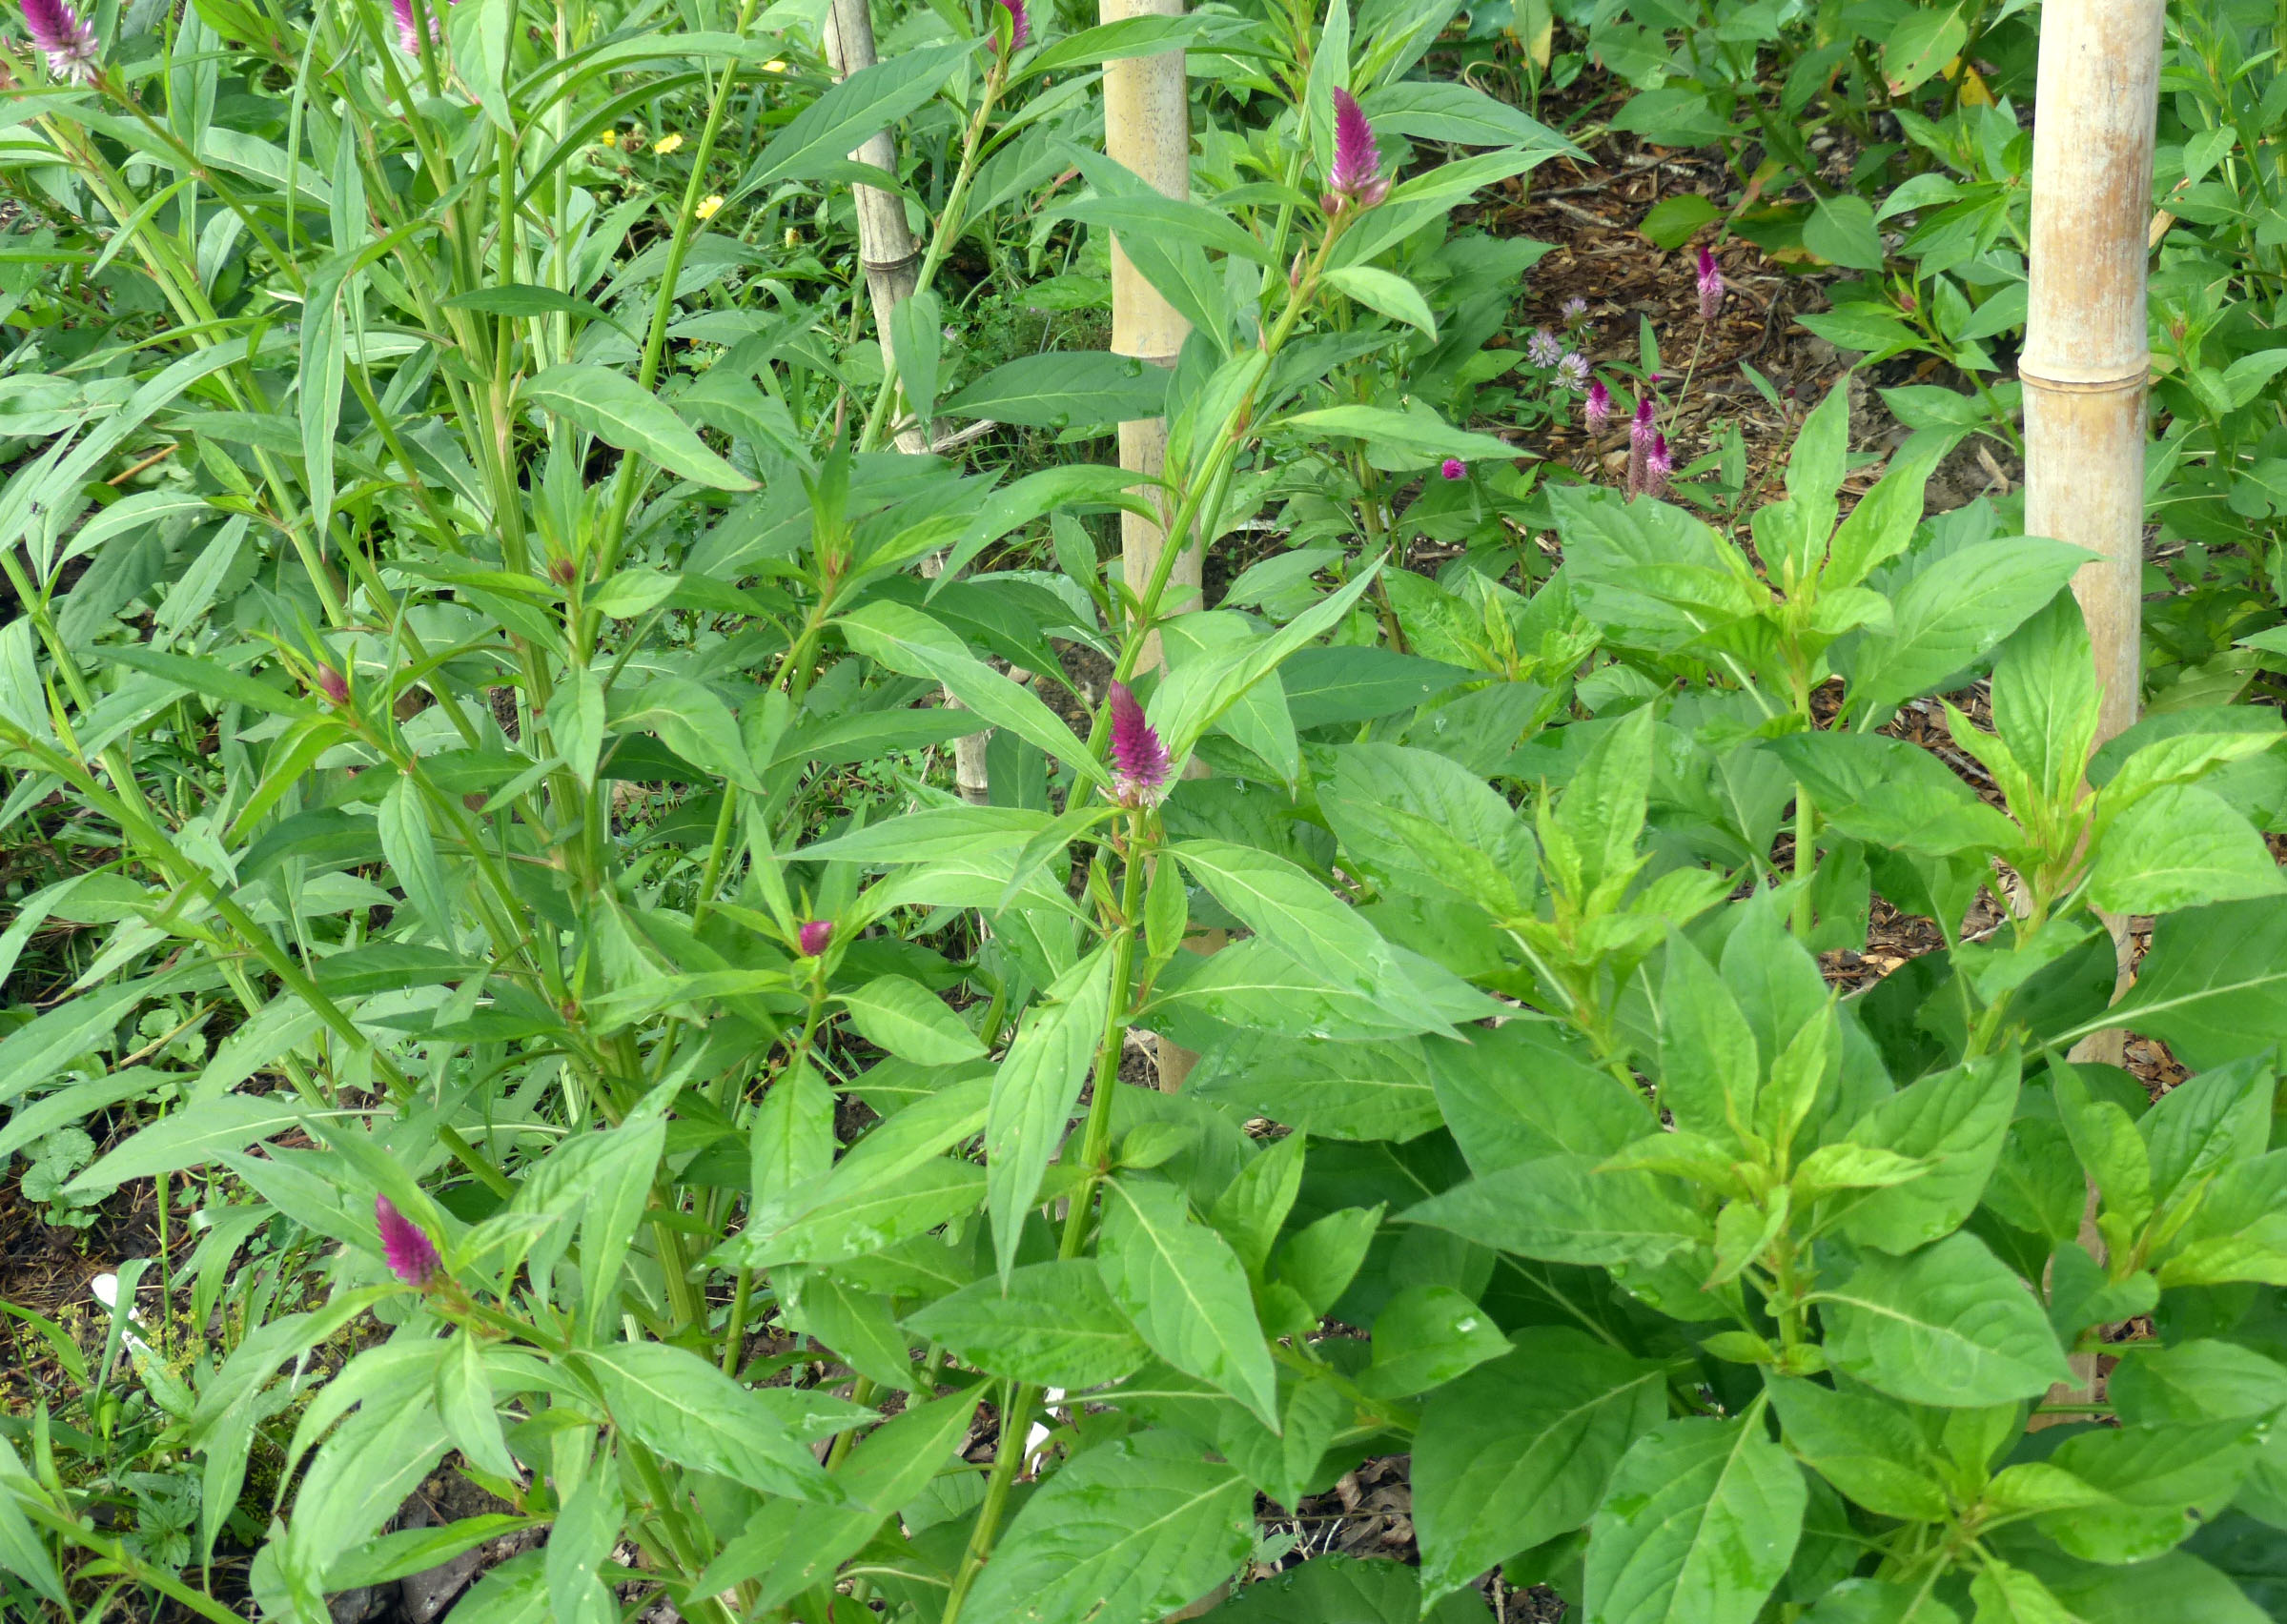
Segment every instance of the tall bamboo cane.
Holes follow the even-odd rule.
[[[1184,51],[1178,51],[1107,62],[1103,76],[1107,154],[1165,195],[1184,199],[1190,195],[1188,98]],[[1190,331],[1188,322],[1135,268],[1115,241],[1112,253],[1113,352],[1172,368]],[[1122,513],[1122,579],[1136,591],[1152,577],[1168,543],[1164,526],[1168,507],[1161,499],[1161,523],[1133,513]],[[1167,419],[1157,416],[1118,425],[1120,467],[1155,477],[1164,470],[1167,443]],[[1162,613],[1178,613],[1199,607],[1203,559],[1196,540],[1178,538],[1179,552],[1161,600]],[[1108,25],[1130,17],[1182,14],[1181,0],[1100,0],[1100,20]],[[1195,1055],[1161,1037],[1154,1044],[1161,1088],[1176,1089],[1196,1061]],[[1141,669],[1156,668],[1163,660],[1158,635],[1150,634]]]
[[[2098,555],[2073,583],[2090,632],[2101,688],[2100,741],[2133,725],[2139,707],[2141,590],[2148,374],[2147,276],[2158,77],[2166,0],[2050,0],[2042,13],[2035,109],[2028,334],[2021,360],[2027,443],[2027,531],[2083,546]],[[2118,1064],[2125,1033],[2098,1032],[2073,1050],[2073,1058]],[[2051,1395],[2071,1402],[2093,1393],[2093,1359],[2074,1357],[2075,1382]],[[2101,1258],[2093,1185],[2080,1242]],[[2129,953],[2125,920],[2109,920],[2119,954],[2120,985],[2128,982]]]
[[[861,260],[874,312],[877,335],[887,357],[894,355],[894,313],[916,290],[922,252],[908,224],[904,199],[892,191],[858,183],[852,187]],[[868,0],[833,0],[824,29],[824,47],[837,79],[874,65],[877,58]],[[965,801],[985,804],[990,790],[986,753],[988,735],[982,732],[954,741],[956,786]],[[850,157],[892,175],[899,172],[893,137],[886,129],[868,137]],[[930,450],[929,424],[909,417],[894,433],[897,449],[909,455],[925,455]],[[941,553],[924,563],[925,574],[936,575],[942,564]]]

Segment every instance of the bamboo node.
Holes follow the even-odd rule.
[[[2151,381],[2151,368],[2148,361],[2132,372],[2098,377],[2068,378],[2055,376],[2020,365],[2018,377],[2025,386],[2052,394],[2100,396],[2145,389]]]

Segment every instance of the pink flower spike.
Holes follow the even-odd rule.
[[[376,1214],[388,1267],[405,1285],[418,1289],[424,1288],[440,1268],[440,1258],[436,1247],[426,1234],[399,1212],[385,1195],[376,1194]]]
[[[1334,91],[1336,153],[1329,176],[1331,214],[1351,204],[1371,208],[1386,197],[1391,182],[1380,174],[1380,157],[1370,124],[1357,101],[1346,90]]]
[[[1645,494],[1655,498],[1664,496],[1673,468],[1673,461],[1665,436],[1662,434],[1655,436],[1654,444],[1646,458]]]
[[[1631,423],[1627,469],[1627,494],[1630,500],[1649,490],[1649,459],[1657,435],[1654,425],[1652,397],[1647,394],[1641,396]]]
[[[1697,283],[1702,321],[1713,322],[1719,313],[1725,296],[1725,285],[1720,266],[1708,249],[1703,247],[1698,251]]]
[[[1030,39],[1029,16],[1025,0],[993,0],[994,4],[1009,14],[1011,28],[1009,50],[1011,53],[1024,48]]]
[[[1113,720],[1111,748],[1116,787],[1123,804],[1141,805],[1156,799],[1171,771],[1172,758],[1128,686],[1114,681],[1110,694]]]
[[[1590,434],[1601,434],[1608,425],[1613,414],[1613,401],[1609,389],[1602,379],[1596,379],[1588,387],[1584,415],[1585,427]]]
[[[815,958],[823,954],[830,944],[833,932],[833,923],[828,920],[809,920],[799,927],[797,938],[799,950],[805,957]]]
[[[1448,457],[1440,466],[1441,477],[1448,480],[1459,480],[1464,477],[1466,473],[1466,465],[1460,458]]]
[[[78,15],[67,0],[22,0],[22,13],[26,29],[35,46],[43,52],[50,70],[56,77],[83,85],[94,83],[100,63],[100,48],[92,26]]]
[[[409,54],[419,56],[420,48],[419,35],[411,0],[391,0],[392,11],[398,32],[400,46]],[[442,32],[440,8],[452,0],[425,0],[428,13],[430,41],[433,46],[441,44]]]

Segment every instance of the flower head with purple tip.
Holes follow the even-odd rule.
[[[1111,746],[1116,789],[1123,803],[1133,806],[1154,802],[1165,783],[1173,763],[1169,753],[1129,687],[1116,681],[1111,687],[1112,727]]]
[[[424,1288],[440,1268],[440,1258],[434,1242],[416,1225],[403,1216],[385,1195],[376,1195],[375,1210],[388,1268],[406,1285],[418,1289]]]
[[[1665,496],[1673,468],[1673,459],[1664,434],[1656,434],[1645,462],[1644,494],[1656,499]]]
[[[1466,465],[1460,458],[1448,457],[1440,465],[1440,476],[1447,480],[1460,480],[1466,476]]]
[[[1029,17],[1026,0],[993,0],[994,6],[1008,14],[1010,26],[1009,51],[1011,54],[1027,45],[1030,33]]]
[[[315,669],[314,684],[328,701],[337,707],[346,707],[352,699],[346,678],[331,666],[321,664]]]
[[[1648,464],[1657,437],[1652,396],[1647,393],[1641,396],[1631,423],[1627,471],[1627,494],[1631,499],[1648,490]]]
[[[92,84],[97,76],[101,51],[92,26],[81,17],[66,0],[22,0],[22,17],[33,44],[43,52],[50,70],[56,77],[84,85]]]
[[[797,942],[800,952],[806,957],[815,958],[823,954],[830,944],[833,932],[833,924],[830,920],[814,919],[802,924],[797,934]]]
[[[1371,208],[1384,199],[1392,182],[1380,173],[1380,156],[1371,126],[1356,99],[1345,89],[1333,91],[1335,117],[1335,156],[1328,177],[1329,192],[1321,199],[1321,207],[1331,216],[1350,207]]]
[[[1608,425],[1613,415],[1614,403],[1610,391],[1601,378],[1590,382],[1583,413],[1584,427],[1591,434],[1602,434]]]
[[[1564,352],[1563,342],[1546,328],[1535,329],[1527,340],[1526,349],[1527,358],[1532,365],[1543,368],[1555,367]]]
[[[1725,297],[1725,285],[1721,267],[1709,250],[1703,246],[1698,253],[1696,278],[1702,321],[1712,322],[1719,313]]]

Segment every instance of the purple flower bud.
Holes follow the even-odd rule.
[[[1556,362],[1556,372],[1559,382],[1570,392],[1579,393],[1587,387],[1590,370],[1586,357],[1576,352],[1567,352]]]
[[[1719,313],[1725,296],[1725,285],[1720,266],[1708,249],[1703,247],[1698,252],[1697,285],[1702,321],[1713,322]]]
[[[56,77],[86,85],[95,82],[101,52],[92,26],[81,17],[66,0],[22,0],[22,14],[28,33],[46,58],[50,70]]]
[[[1673,461],[1664,434],[1655,435],[1653,445],[1646,458],[1644,494],[1655,498],[1663,497],[1666,492],[1673,468]]]
[[[1574,295],[1564,300],[1561,312],[1562,319],[1568,327],[1579,325],[1587,318],[1588,303],[1583,296]]]
[[[1585,429],[1592,435],[1603,433],[1608,425],[1613,414],[1613,400],[1609,390],[1603,380],[1597,379],[1589,384],[1584,411]]]
[[[797,938],[799,950],[805,957],[815,958],[823,954],[831,943],[834,924],[829,920],[809,920],[799,927]]]
[[[1544,368],[1554,367],[1563,353],[1562,342],[1546,329],[1542,328],[1534,331],[1527,340],[1526,350],[1527,357],[1532,365]]]
[[[377,1194],[375,1210],[388,1268],[406,1285],[419,1289],[425,1287],[441,1267],[438,1249],[426,1234],[399,1212],[385,1195]]]
[[[1448,480],[1459,480],[1464,477],[1466,473],[1466,465],[1460,458],[1449,457],[1443,460],[1440,470],[1442,477]]]
[[[1113,721],[1111,745],[1116,787],[1123,804],[1142,805],[1155,799],[1166,781],[1173,763],[1170,755],[1127,685],[1114,681],[1110,694]]]
[[[1008,13],[1011,26],[1009,51],[1012,52],[1025,47],[1029,40],[1029,15],[1025,0],[993,0],[993,3]]]
[[[1380,174],[1380,158],[1370,123],[1355,98],[1345,90],[1334,91],[1336,154],[1328,178],[1330,192],[1320,202],[1330,215],[1352,204],[1367,209],[1378,204],[1386,196],[1391,182]]]
[[[317,668],[315,685],[329,702],[337,707],[346,707],[350,702],[350,689],[343,675],[329,666],[321,665]]]

